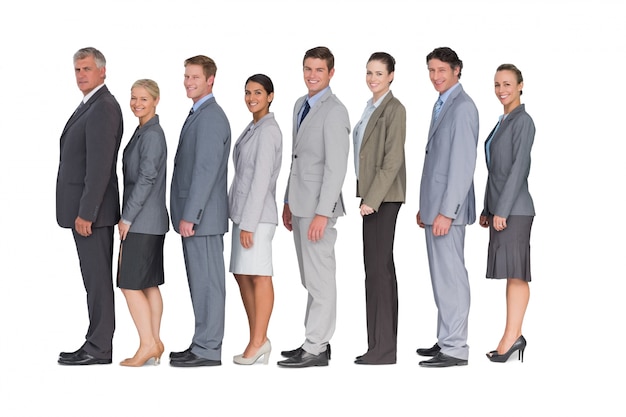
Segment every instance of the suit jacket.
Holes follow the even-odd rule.
[[[179,223],[181,219],[195,224],[195,236],[222,234],[228,231],[227,169],[231,140],[230,124],[224,112],[213,96],[206,101],[192,114],[188,117],[182,129],[175,159],[171,185],[170,200],[171,219],[175,231],[179,233]]]
[[[319,215],[330,217],[342,216],[345,212],[341,191],[347,168],[350,126],[348,113],[345,107],[329,88],[310,110],[298,129],[298,113],[307,96],[300,97],[295,103],[293,115],[293,139],[291,165],[285,196],[292,214],[299,217],[312,217]]]
[[[479,124],[478,112],[474,103],[459,84],[451,93],[440,112],[437,120],[431,123],[426,150],[420,189],[420,216],[424,224],[431,225],[438,213],[453,219],[453,225],[462,225],[474,223],[476,217],[473,179],[476,161]]]
[[[502,120],[498,129],[494,134],[493,130],[489,136],[493,135],[490,147],[490,165],[488,165],[488,176],[482,215],[494,214],[505,218],[511,215],[523,215],[534,216],[535,212],[532,198],[529,192],[527,179],[529,174],[531,161],[530,155],[535,133],[535,128],[532,118],[527,114],[523,103]]]
[[[112,226],[118,223],[120,214],[118,180],[116,172],[117,156],[123,132],[123,120],[119,104],[105,85],[95,92],[93,96],[70,117],[62,133],[60,140],[60,156],[56,192],[56,212],[58,225],[65,228],[74,228],[76,216],[92,222],[92,227]]]
[[[123,151],[123,175],[124,183],[122,219],[126,220],[132,223],[129,231],[135,233],[162,235],[169,231],[169,218],[166,206],[166,172],[167,152],[165,136],[159,122],[159,116],[156,115],[143,126],[139,126]]]
[[[366,127],[359,152],[359,175],[357,183],[357,197],[361,197],[365,204],[377,211],[382,202],[405,202],[406,194],[406,172],[404,146],[406,137],[406,109],[393,95],[391,90],[372,114]]]
[[[282,159],[282,134],[273,113],[269,113],[256,123],[250,123],[235,143],[233,154],[233,161],[235,169],[235,175],[229,191],[229,208],[230,218],[243,230],[254,232],[259,222],[277,224],[278,220],[276,200],[276,183],[280,171]]]

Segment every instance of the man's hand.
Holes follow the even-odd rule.
[[[328,220],[327,216],[316,215],[311,222],[308,231],[308,239],[313,242],[317,242],[323,238],[324,233]]]
[[[75,220],[75,229],[78,234],[84,237],[89,237],[92,233],[92,222],[90,221],[85,220],[78,216]]]
[[[288,231],[292,231],[293,227],[292,226],[292,215],[288,204],[286,202],[284,205],[282,217],[284,226],[285,226]]]
[[[194,223],[186,221],[181,219],[179,223],[179,227],[180,235],[185,238],[193,236],[195,233],[194,227]]]

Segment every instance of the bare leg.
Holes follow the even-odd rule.
[[[253,329],[254,325],[255,317],[254,310],[255,312],[255,307],[254,288],[252,283],[251,276],[245,275],[235,274],[236,281],[237,281],[249,324],[249,338],[252,338]]]
[[[274,299],[274,294],[272,280],[271,276],[257,276],[235,275],[240,287],[240,290],[248,318],[250,329],[250,340],[243,354],[243,357],[252,357],[267,340],[267,331],[273,307]]]
[[[160,291],[158,286],[147,288],[143,290],[143,291],[147,299],[150,308],[151,316],[151,325],[152,335],[157,345],[161,348],[159,349],[164,350],[162,342],[160,338],[160,330],[161,322],[163,311],[163,302]]]
[[[504,334],[498,346],[497,351],[500,355],[506,353],[513,344],[522,334],[522,326],[525,313],[529,300],[530,293],[528,282],[521,279],[509,278],[507,281],[506,291],[507,311],[506,325]]]
[[[135,362],[144,362],[148,360],[155,351],[157,341],[154,336],[152,328],[152,314],[150,304],[143,290],[139,290],[121,289],[124,295],[132,318],[138,331],[140,340],[140,346],[134,356],[123,361],[123,363],[136,365]]]

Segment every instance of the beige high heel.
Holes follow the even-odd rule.
[[[138,352],[132,358],[128,358],[119,363],[121,366],[136,367],[140,367],[146,364],[150,359],[154,359],[154,366],[159,365],[161,356],[164,350],[159,344],[155,344],[148,353],[141,356],[137,356]]]
[[[261,346],[254,356],[247,358],[242,356],[243,354],[233,356],[233,362],[237,364],[244,365],[251,365],[257,362],[257,360],[263,355],[263,364],[267,365],[269,363],[269,359],[271,352],[271,344],[268,338],[265,343]]]

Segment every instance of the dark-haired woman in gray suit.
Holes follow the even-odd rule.
[[[494,362],[506,362],[513,352],[518,351],[518,358],[522,360],[527,341],[522,334],[522,325],[529,298],[529,284],[531,280],[530,261],[530,234],[535,213],[533,201],[528,189],[528,179],[531,159],[530,155],[535,133],[535,127],[532,119],[525,110],[525,106],[521,102],[523,79],[521,71],[511,63],[498,66],[494,80],[496,98],[503,104],[504,112],[485,142],[485,150],[488,176],[483,209],[480,218],[480,226],[490,229],[487,269],[487,278],[507,279],[506,294],[507,313],[505,330],[496,350],[487,353],[487,357]]]
[[[276,184],[282,161],[282,133],[272,113],[268,111],[274,96],[274,88],[271,79],[263,74],[256,74],[248,78],[245,85],[245,102],[253,118],[234,145],[233,156],[235,171],[234,178],[229,191],[229,216],[233,222],[232,246],[230,265],[230,271],[236,278],[249,323],[249,342],[242,354],[234,356],[233,361],[241,365],[252,365],[262,356],[264,365],[268,363],[272,345],[266,334],[273,308],[274,296],[272,280],[273,271],[272,258],[272,241],[278,221],[276,198]]]
[[[167,154],[165,137],[156,114],[156,107],[159,101],[159,87],[155,81],[144,79],[135,82],[131,89],[130,107],[135,116],[139,118],[139,125],[125,149],[123,155],[124,190],[122,215],[118,226],[121,242],[117,286],[121,289],[126,299],[131,315],[139,333],[140,345],[135,355],[120,362],[124,366],[142,366],[152,358],[157,365],[165,348],[160,338],[160,328],[163,306],[159,285],[164,284],[163,248],[165,235],[169,228],[169,219],[165,201],[166,158]]]

